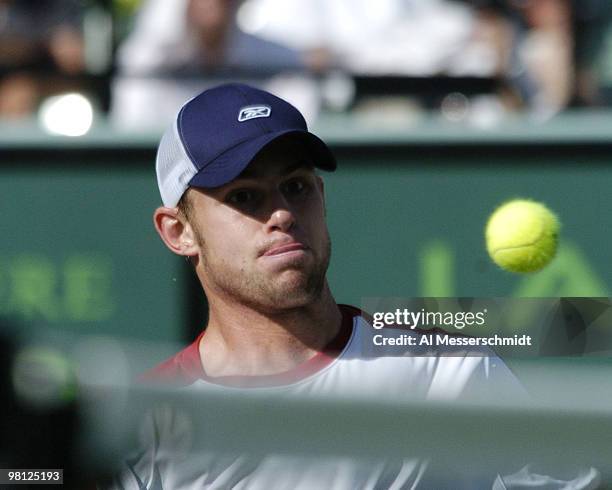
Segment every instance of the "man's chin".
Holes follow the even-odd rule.
[[[287,270],[275,282],[273,290],[274,303],[282,308],[294,308],[308,305],[319,298],[323,289],[324,281],[320,280],[314,280],[312,276],[307,275],[303,271]]]

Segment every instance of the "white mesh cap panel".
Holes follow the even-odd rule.
[[[172,125],[163,135],[158,150],[156,160],[156,169],[158,185],[163,204],[167,207],[175,207],[178,203],[181,197],[188,187],[189,182],[198,171],[187,154],[178,134],[177,122],[175,121]]]

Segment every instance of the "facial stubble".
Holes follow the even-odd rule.
[[[281,271],[276,272],[272,278],[260,274],[249,265],[249,261],[244,257],[239,267],[216,255],[207,245],[199,229],[193,228],[194,234],[200,248],[200,262],[208,288],[227,298],[259,311],[276,311],[302,307],[312,303],[319,299],[326,285],[326,275],[331,256],[331,243],[328,231],[325,226],[323,243],[320,250],[309,249],[315,260],[308,266],[293,266]]]

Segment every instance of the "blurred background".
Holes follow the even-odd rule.
[[[612,284],[612,23],[612,2],[601,0],[0,0],[0,267],[1,379],[26,379],[26,400],[44,396],[44,386],[70,386],[62,352],[75,352],[100,364],[93,371],[115,368],[114,381],[129,378],[122,366],[129,360],[134,374],[155,364],[181,344],[192,340],[206,323],[206,302],[189,264],[167,251],[152,228],[152,210],[160,204],[154,172],[155,149],[160,136],[182,102],[204,89],[229,80],[257,85],[289,100],[303,112],[312,130],[330,144],[340,163],[337,173],[325,175],[329,226],[334,248],[329,279],[337,301],[362,306],[372,297],[609,297]],[[559,215],[562,225],[559,253],[550,266],[534,275],[512,275],[497,268],[486,255],[483,233],[487,217],[501,202],[519,197],[542,201]],[[557,339],[545,356],[597,359],[608,365],[612,346],[608,319],[574,323],[582,316],[563,311],[556,332],[534,323],[534,337]],[[33,466],[31,447],[46,434],[29,417],[12,424],[18,402],[1,405],[0,430],[15,442],[0,448],[0,462]],[[10,360],[34,341],[34,356],[27,357],[23,376]],[[0,383],[4,399],[19,395],[19,383]],[[51,443],[44,465],[61,454]],[[34,439],[24,440],[21,427],[31,426]],[[129,356],[117,340],[133,346]]]
[[[603,108],[611,104],[612,68],[611,5],[603,0],[385,0],[379,1],[181,0],[170,3],[157,0],[1,0],[0,5],[0,116],[7,121],[38,119],[46,130],[64,134],[87,133],[89,119],[108,120],[117,127],[138,130],[164,127],[180,103],[204,87],[228,79],[245,79],[288,97],[305,112],[312,123],[329,113],[376,113],[394,117],[417,118],[429,110],[450,121],[462,120],[485,128],[510,115],[526,113],[545,119],[572,108]],[[62,127],[51,109],[61,102],[51,97],[72,93],[82,97],[63,100],[64,116],[80,111],[72,121],[72,132]]]
[[[185,341],[193,338],[206,322],[206,303],[188,265],[164,249],[151,224],[151,212],[159,203],[153,168],[157,141],[180,105],[197,92],[222,82],[240,80],[265,88],[293,102],[306,116],[311,128],[331,145],[341,163],[337,173],[327,176],[328,219],[334,245],[330,280],[338,301],[360,305],[364,297],[459,296],[608,296],[612,282],[610,239],[612,120],[612,5],[604,0],[359,0],[114,0],[0,0],[0,205],[4,212],[0,242],[0,316],[30,325],[76,334],[105,334],[161,341]],[[492,265],[484,250],[483,229],[487,217],[499,203],[516,196],[541,200],[559,214],[563,227],[559,257],[541,273],[525,276],[506,274]]]

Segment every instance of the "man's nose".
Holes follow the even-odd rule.
[[[290,207],[282,194],[278,194],[272,201],[271,212],[267,223],[268,231],[283,231],[285,232],[291,229],[295,224],[295,217]]]
[[[294,226],[295,222],[295,218],[293,214],[289,209],[285,208],[278,208],[271,214],[267,224],[268,228],[268,231],[280,231],[287,232]]]

